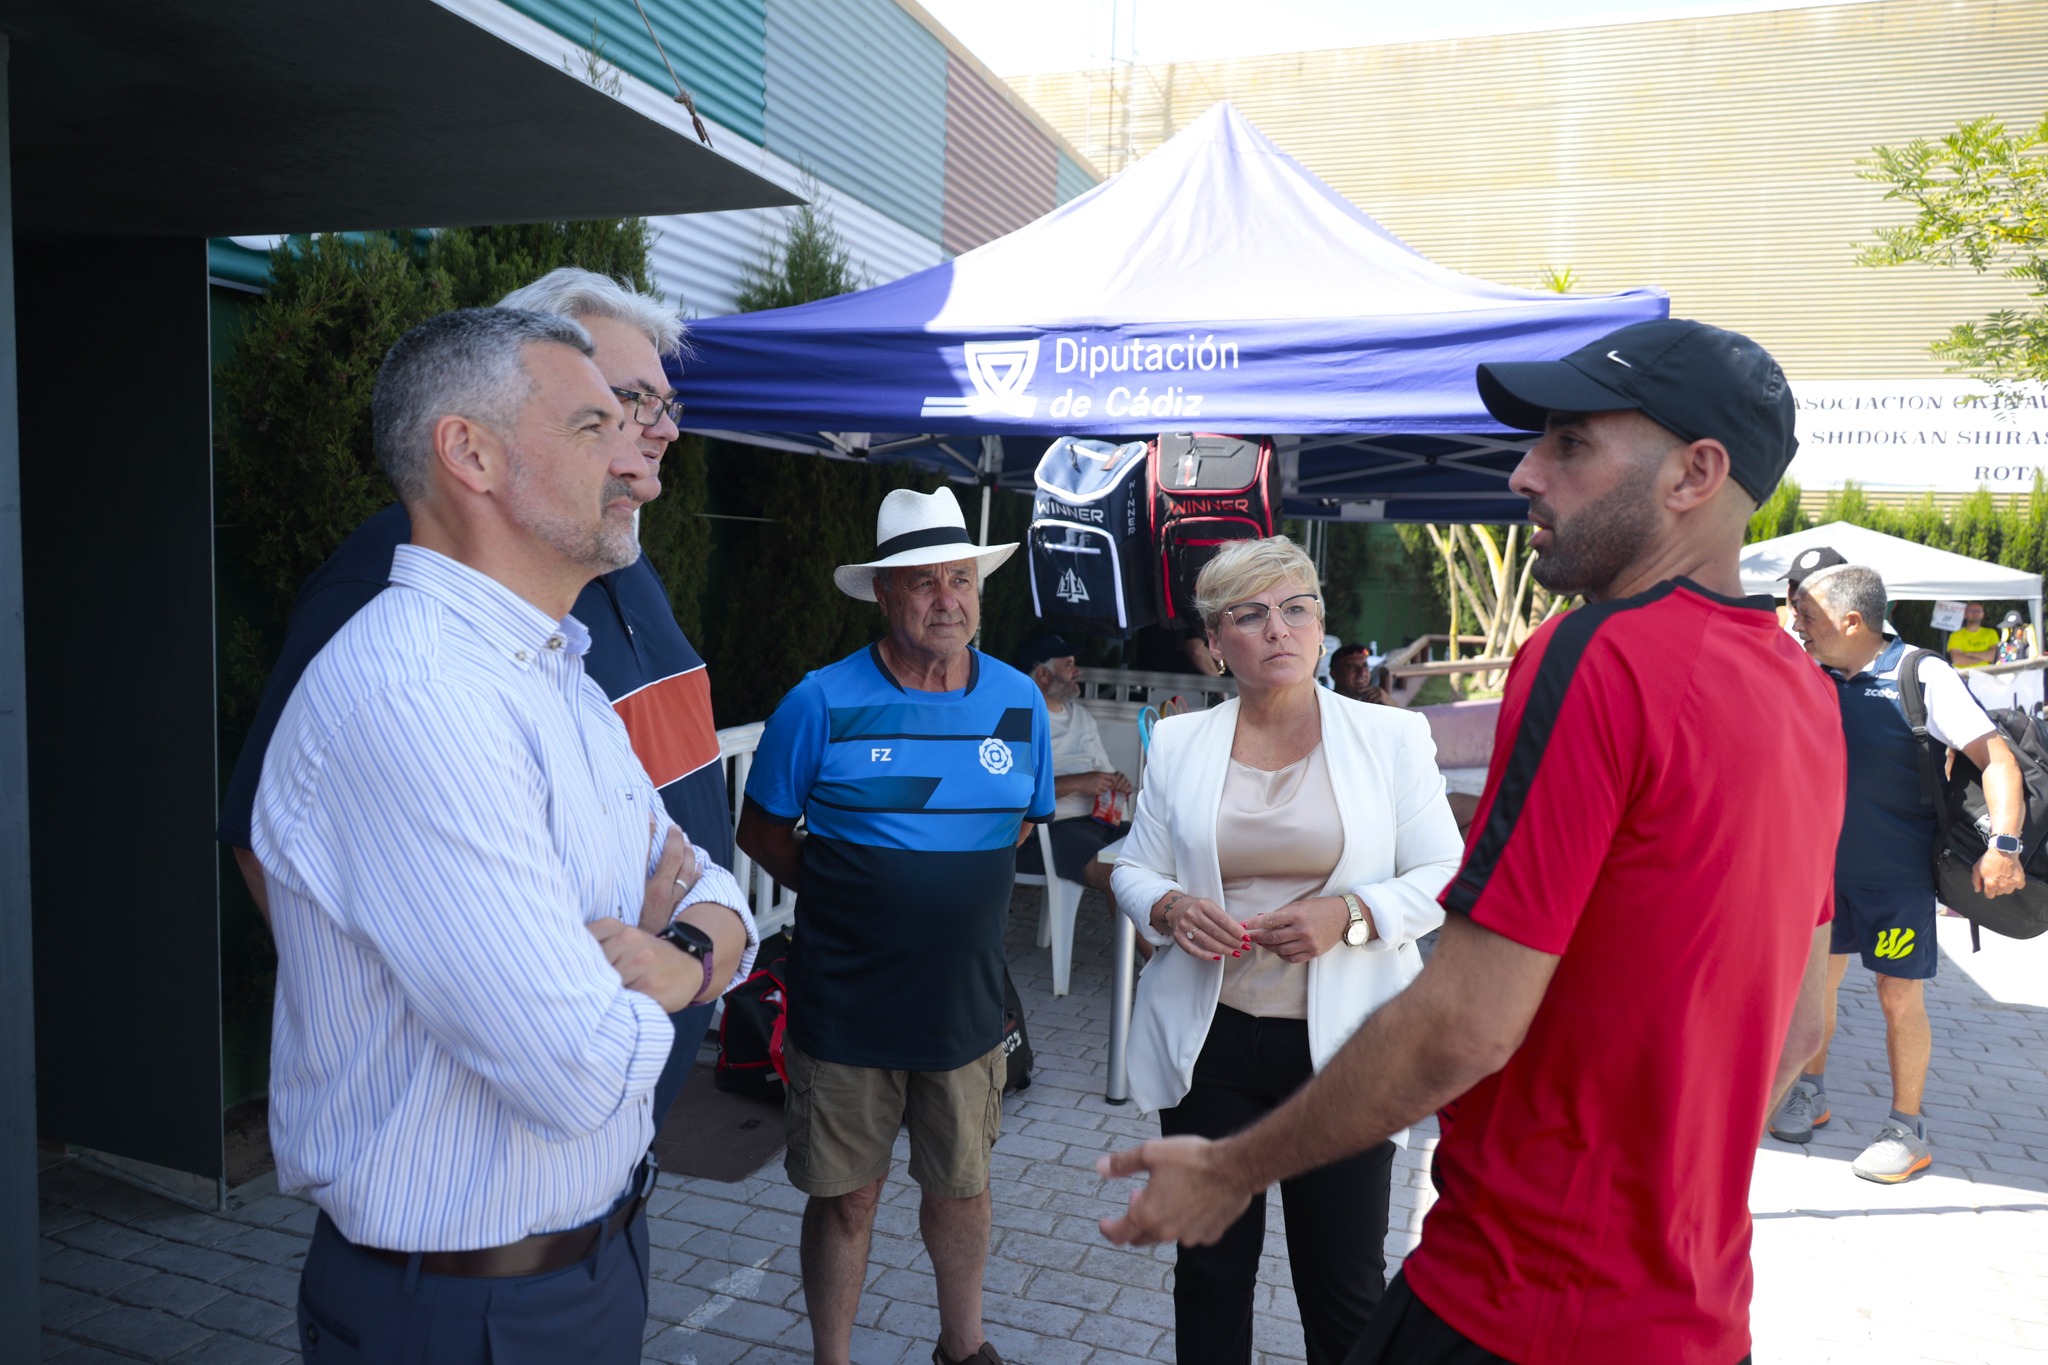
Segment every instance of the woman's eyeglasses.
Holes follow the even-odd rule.
[[[1272,613],[1277,610],[1281,620],[1291,631],[1303,629],[1320,619],[1320,600],[1315,594],[1299,594],[1287,598],[1275,608],[1259,602],[1246,603],[1226,609],[1219,615],[1242,633],[1253,634],[1265,628]]]

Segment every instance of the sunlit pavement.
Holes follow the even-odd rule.
[[[2048,937],[2021,943],[1985,935],[1983,953],[1971,955],[1966,922],[1945,917],[1938,922],[1944,958],[1927,995],[1934,1036],[1934,1058],[1924,1107],[1936,1162],[1927,1173],[1893,1187],[1856,1179],[1848,1165],[1881,1125],[1890,1100],[1881,1018],[1868,973],[1852,963],[1828,1077],[1833,1118],[1806,1151],[1767,1139],[1761,1145],[1751,1195],[1756,1221],[1754,1330],[1757,1362],[1832,1361],[2048,1362]]]
[[[1888,1108],[1881,1021],[1867,974],[1852,967],[1828,1079],[1835,1118],[1806,1150],[1764,1140],[1755,1173],[1755,1362],[2048,1362],[2048,938],[2022,944],[1992,938],[1973,960],[1962,921],[1941,921],[1945,959],[1928,995],[1936,1048],[1926,1107],[1937,1160],[1931,1172],[1894,1188],[1858,1180],[1848,1168]],[[1094,1175],[1095,1156],[1157,1132],[1151,1120],[1102,1100],[1107,1065],[1109,907],[1092,892],[1081,903],[1070,996],[1051,999],[1049,954],[1033,945],[1040,892],[1019,890],[1008,943],[1038,1062],[1034,1086],[1008,1100],[994,1164],[994,1229],[984,1301],[990,1339],[1014,1365],[1109,1365],[1172,1360],[1170,1251],[1121,1251],[1100,1240],[1095,1219],[1119,1209],[1128,1186]],[[197,1213],[65,1161],[44,1172],[44,1360],[79,1365],[97,1361],[281,1362],[295,1358],[292,1303],[313,1211],[302,1201],[272,1194],[241,1199],[226,1213]],[[806,1361],[809,1357],[795,1242],[802,1200],[774,1163],[738,1185],[665,1176],[649,1207],[654,1270],[646,1359],[700,1365]],[[921,1365],[936,1338],[934,1282],[916,1233],[916,1191],[901,1177],[903,1144],[882,1210],[853,1355],[874,1365]],[[1256,1349],[1260,1361],[1299,1361],[1302,1349],[1275,1200],[1257,1297]],[[1426,1123],[1396,1163],[1389,1271],[1413,1245],[1430,1196],[1424,1171],[1434,1126]]]

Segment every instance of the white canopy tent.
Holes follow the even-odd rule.
[[[1891,600],[2027,600],[2038,639],[2042,620],[2042,576],[1923,545],[1840,521],[1746,546],[1739,558],[1743,589],[1748,593],[1783,596],[1783,578],[1798,554],[1815,547],[1831,547],[1851,563],[1868,566],[1882,575]]]

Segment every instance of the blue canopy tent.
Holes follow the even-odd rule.
[[[939,266],[869,290],[786,309],[697,322],[682,387],[692,429],[762,444],[856,458],[919,458],[986,485],[1028,488],[1037,456],[1055,435],[1146,436],[1167,429],[1274,436],[1287,516],[1415,521],[1522,521],[1527,505],[1505,483],[1528,438],[1501,428],[1478,401],[1473,372],[1478,362],[1554,358],[1624,324],[1667,316],[1668,299],[1656,288],[1585,297],[1497,285],[1433,265],[1287,155],[1224,102],[1142,160],[1038,221]]]

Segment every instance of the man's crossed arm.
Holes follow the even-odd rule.
[[[589,927],[627,988],[652,997],[670,1012],[713,1000],[743,977],[751,965],[750,950],[759,945],[750,920],[744,912],[744,894],[729,872],[700,856],[679,827],[670,826],[654,872],[647,880],[637,926],[612,918],[597,919]],[[696,926],[713,940],[713,974],[707,979],[700,964],[676,947],[655,937],[675,918]]]

